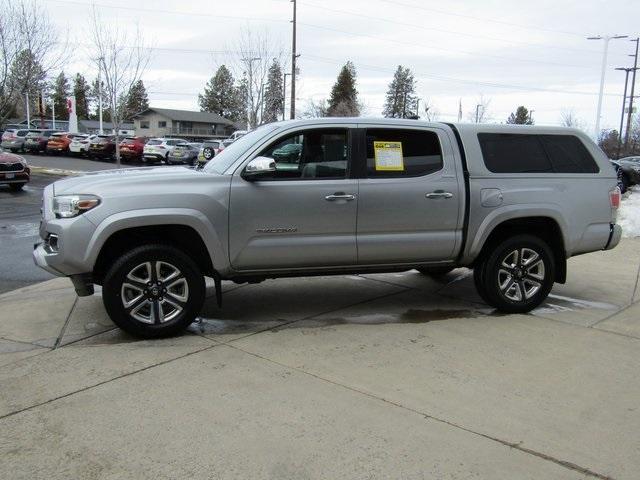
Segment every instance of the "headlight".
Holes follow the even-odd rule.
[[[53,211],[57,218],[70,218],[75,217],[93,208],[99,204],[101,200],[97,197],[92,195],[64,195],[60,196],[55,196],[53,200]]]

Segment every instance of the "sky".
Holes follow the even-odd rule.
[[[594,129],[604,42],[585,39],[589,36],[623,34],[633,38],[640,35],[640,3],[636,0],[539,0],[532,2],[497,0],[421,0],[297,0],[299,69],[296,102],[300,112],[312,98],[315,102],[327,97],[342,65],[350,59],[356,67],[358,92],[367,116],[381,116],[385,93],[398,65],[407,66],[414,72],[422,105],[429,104],[441,121],[456,121],[461,101],[464,122],[473,118],[477,103],[487,104],[486,120],[501,124],[519,104],[533,110],[535,124],[559,125],[562,113],[572,111],[587,132]],[[197,97],[220,64],[227,64],[239,75],[237,45],[244,30],[268,37],[270,43],[289,62],[291,51],[291,2],[287,0],[95,0],[35,0],[50,13],[51,20],[68,35],[71,47],[65,74],[82,73],[92,79],[97,73],[90,61],[90,16],[94,7],[104,23],[132,32],[138,24],[151,51],[151,61],[143,77],[152,106],[198,111]],[[601,128],[619,128],[625,74],[613,68],[632,66],[635,44],[627,39],[610,41]],[[640,77],[635,92],[640,96]]]

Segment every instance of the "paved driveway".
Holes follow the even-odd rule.
[[[440,283],[415,273],[273,280],[256,285],[225,284],[224,307],[219,310],[210,296],[199,322],[181,337],[156,341],[138,341],[115,329],[105,316],[99,296],[77,299],[66,280],[54,280],[0,296],[0,457],[0,478],[243,478],[303,479],[307,478],[482,479],[564,479],[601,478],[636,479],[640,470],[640,292],[637,285],[640,262],[640,240],[624,240],[617,249],[571,259],[567,285],[558,285],[545,305],[529,315],[501,315],[490,310],[475,294],[469,270],[458,269]]]

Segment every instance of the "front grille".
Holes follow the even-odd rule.
[[[0,171],[3,172],[19,172],[23,171],[23,164],[19,162],[15,162],[17,163],[0,163]]]

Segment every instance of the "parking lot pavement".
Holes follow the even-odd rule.
[[[77,299],[66,279],[56,279],[0,295],[0,386],[0,478],[402,478],[579,479],[592,478],[635,479],[640,468],[640,427],[638,359],[640,352],[640,239],[627,239],[615,250],[570,259],[568,284],[556,286],[548,302],[528,316],[496,314],[476,296],[468,269],[457,269],[440,282],[412,272],[390,274],[274,280],[255,285],[224,284],[223,309],[217,309],[211,288],[201,319],[179,338],[139,342],[113,327],[103,311],[99,295]]]
[[[50,169],[56,169],[73,171],[86,172],[105,170],[117,168],[116,162],[104,162],[81,157],[64,156],[60,155],[53,156],[43,155],[22,155],[27,161],[30,166],[40,167]],[[124,163],[121,168],[127,168],[136,165],[131,165]]]

